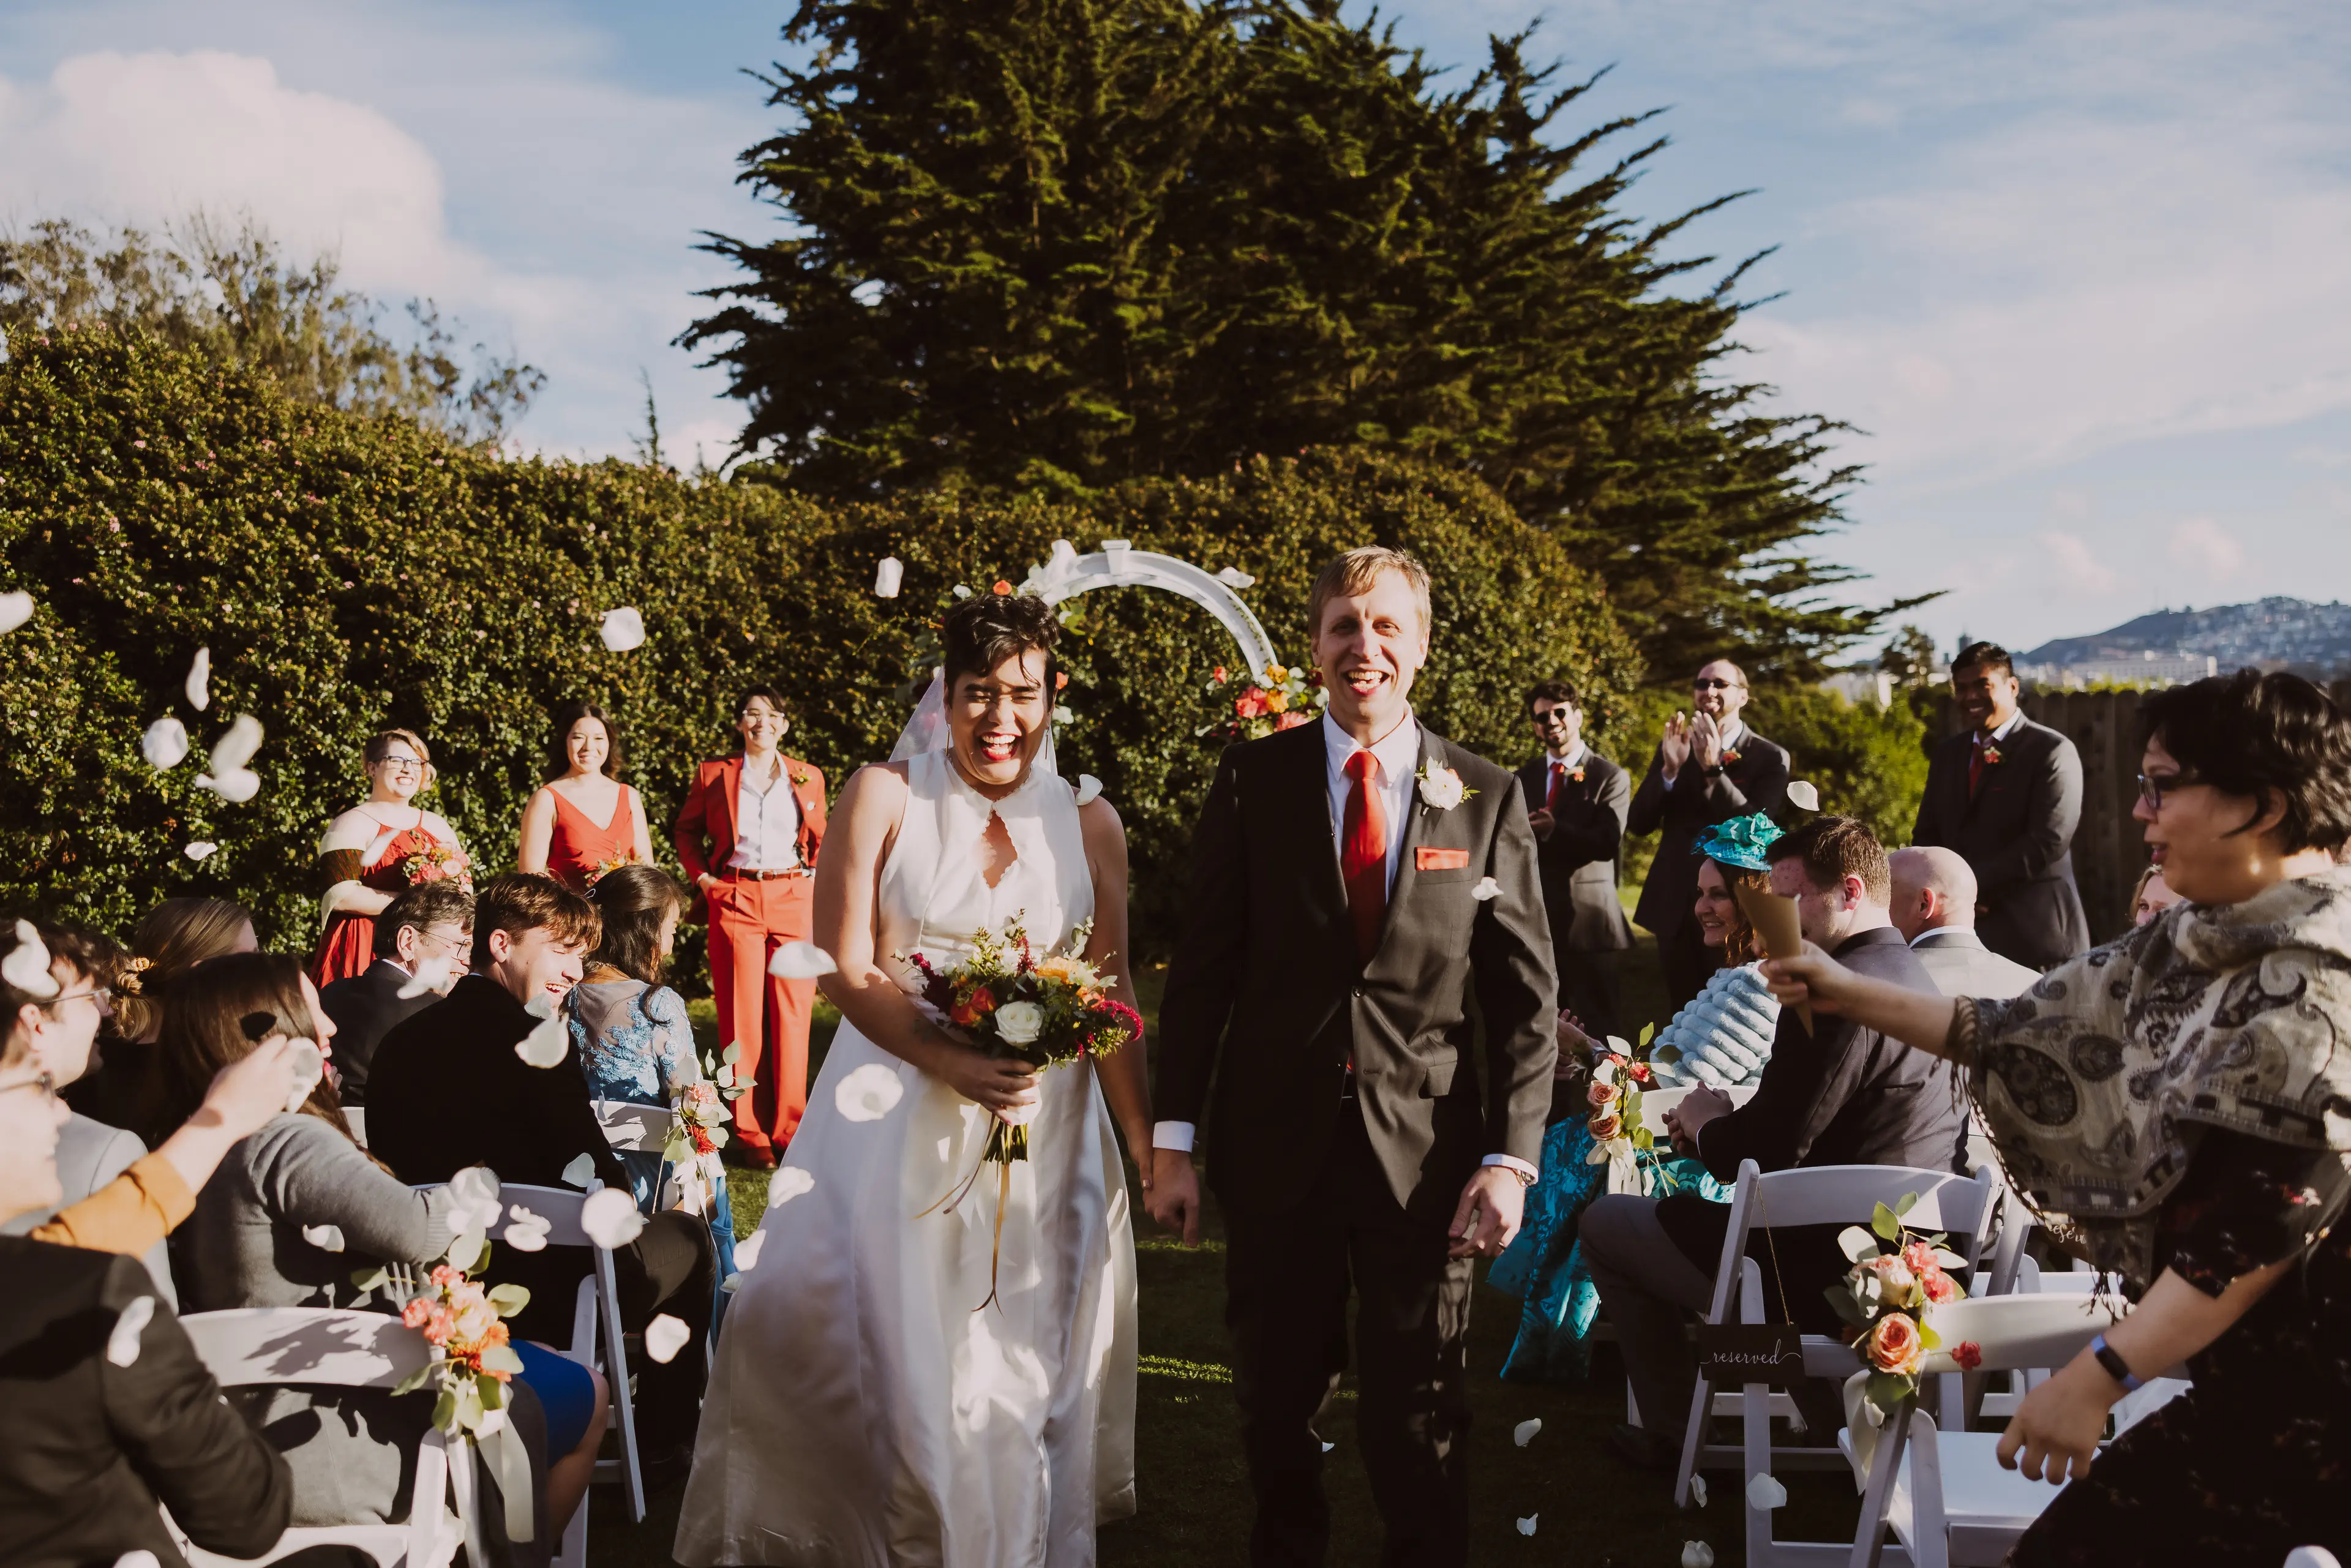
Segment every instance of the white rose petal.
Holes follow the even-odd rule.
[[[1819,808],[1819,798],[1816,787],[1807,780],[1793,780],[1787,785],[1785,792],[1790,803],[1806,811],[1817,811]]]
[[[767,1233],[763,1227],[747,1238],[737,1242],[733,1253],[737,1272],[746,1272],[755,1270],[763,1249]]]
[[[568,1029],[560,1017],[550,1015],[541,1019],[526,1037],[514,1046],[515,1053],[527,1064],[536,1068],[552,1068],[561,1063],[568,1054],[569,1043]]]
[[[596,1177],[596,1165],[590,1154],[581,1153],[569,1161],[559,1175],[566,1185],[586,1189]]]
[[[445,954],[421,958],[413,975],[395,993],[402,999],[409,999],[431,992],[441,992],[455,972],[455,961]]]
[[[671,1362],[690,1341],[693,1333],[683,1321],[668,1313],[660,1313],[646,1325],[643,1336],[647,1354],[656,1363],[664,1364]]]
[[[815,979],[838,972],[839,966],[831,955],[812,943],[796,940],[783,944],[768,965],[768,972],[771,976],[789,979]]]
[[[34,612],[34,601],[28,592],[17,591],[0,594],[0,634],[12,631],[27,622]]]
[[[345,1238],[338,1226],[330,1225],[307,1226],[301,1228],[302,1238],[309,1244],[322,1250],[332,1252],[345,1251]]]
[[[844,1076],[835,1092],[836,1109],[845,1120],[860,1123],[876,1121],[889,1113],[904,1096],[904,1087],[894,1070],[876,1061],[858,1068]]]
[[[1694,1472],[1690,1479],[1690,1488],[1691,1495],[1698,1506],[1702,1508],[1708,1506],[1708,1487],[1703,1476]]]
[[[1220,570],[1216,575],[1217,580],[1232,589],[1240,590],[1253,586],[1257,580],[1251,575],[1228,566]]]
[[[544,1249],[550,1231],[550,1221],[522,1206],[514,1206],[510,1211],[510,1220],[503,1235],[504,1243],[518,1251],[534,1252]]]
[[[605,612],[601,619],[599,634],[605,647],[615,653],[634,651],[646,641],[646,632],[641,612],[633,607],[621,606]]]
[[[1716,1558],[1712,1548],[1705,1542],[1692,1540],[1685,1542],[1680,1560],[1681,1568],[1714,1568]]]
[[[623,1189],[606,1187],[590,1194],[582,1205],[580,1220],[582,1228],[596,1246],[610,1251],[625,1246],[643,1230],[645,1222],[631,1193]]]
[[[1503,890],[1496,878],[1487,875],[1472,890],[1472,897],[1481,903],[1499,897]]]
[[[110,1333],[105,1352],[108,1362],[118,1367],[130,1367],[138,1361],[141,1348],[141,1335],[154,1315],[157,1303],[152,1296],[142,1295],[136,1298],[122,1310]]]
[[[1044,1019],[1043,1009],[1033,1002],[1015,1001],[999,1008],[993,1016],[998,1037],[1007,1043],[1017,1046],[1032,1043],[1040,1033]]]
[[[236,768],[219,775],[199,774],[194,781],[197,787],[210,789],[230,803],[243,803],[253,799],[260,789],[260,780],[257,774],[249,769]]]
[[[740,1272],[729,1272],[718,1286],[721,1293],[730,1295],[736,1293],[739,1287],[741,1280]]]
[[[455,1172],[448,1184],[453,1200],[447,1218],[453,1232],[482,1234],[496,1225],[504,1213],[498,1179],[489,1168],[476,1166]]]
[[[1543,1423],[1540,1418],[1531,1418],[1517,1425],[1513,1429],[1513,1439],[1516,1447],[1524,1448],[1541,1432]]]
[[[1758,1472],[1747,1485],[1746,1493],[1750,1507],[1769,1511],[1784,1506],[1788,1500],[1788,1493],[1783,1484],[1769,1472]]]
[[[1081,773],[1076,785],[1076,803],[1081,807],[1091,803],[1103,793],[1103,785],[1102,780],[1092,775]]]
[[[767,1202],[771,1210],[811,1191],[815,1184],[812,1173],[802,1168],[785,1166],[777,1169],[770,1180]]]
[[[308,1040],[296,1040],[287,1058],[292,1076],[292,1082],[285,1110],[289,1113],[298,1111],[325,1075],[325,1056],[316,1043]]]
[[[1335,1448],[1335,1443],[1325,1441],[1322,1443],[1322,1451],[1328,1453],[1333,1451]]]
[[[217,845],[208,841],[196,841],[183,846],[183,853],[190,861],[201,862],[216,852]]]
[[[878,561],[873,591],[878,598],[892,599],[899,596],[903,581],[904,564],[894,557],[884,556]]]
[[[1519,1518],[1516,1521],[1517,1531],[1523,1536],[1531,1536],[1536,1533],[1539,1515],[1531,1515]]]
[[[208,682],[211,664],[208,646],[199,648],[193,656],[184,685],[184,693],[192,707],[200,712],[206,711],[210,703]]]
[[[143,756],[151,767],[158,771],[170,770],[184,759],[191,750],[192,743],[184,725],[176,716],[167,716],[154,721],[143,733],[141,745]]]
[[[264,727],[249,714],[238,714],[228,729],[214,743],[209,755],[212,769],[215,775],[225,776],[244,769],[261,747],[265,737]]]
[[[19,919],[16,925],[16,945],[0,963],[0,976],[9,987],[37,998],[50,998],[59,994],[59,985],[50,971],[51,956],[35,926],[28,920]]]

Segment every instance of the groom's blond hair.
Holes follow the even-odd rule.
[[[1314,581],[1310,597],[1309,642],[1320,636],[1322,617],[1327,604],[1333,597],[1359,595],[1368,591],[1383,574],[1394,573],[1403,577],[1413,594],[1425,635],[1432,631],[1430,577],[1426,568],[1411,553],[1390,547],[1369,545],[1353,549],[1326,564]]]

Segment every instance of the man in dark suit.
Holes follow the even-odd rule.
[[[1772,1051],[1752,1099],[1734,1109],[1727,1095],[1701,1085],[1667,1114],[1677,1150],[1695,1155],[1720,1182],[1734,1182],[1742,1160],[1752,1158],[1764,1172],[1803,1166],[1869,1164],[1956,1169],[1964,1127],[1962,1103],[1948,1065],[1846,1019],[1818,1012],[1809,1033],[1794,1008],[1781,1012]],[[1604,1305],[1615,1325],[1642,1425],[1615,1429],[1618,1451],[1641,1467],[1669,1471],[1677,1460],[1696,1377],[1696,1360],[1684,1329],[1689,1314],[1708,1307],[1728,1223],[1728,1207],[1678,1193],[1659,1199],[1615,1194],[1599,1198],[1584,1215],[1578,1233]],[[1855,970],[1929,994],[1937,988],[1890,919],[1891,874],[1886,852],[1855,818],[1818,818],[1767,847],[1774,893],[1795,898],[1803,936]],[[1844,1267],[1832,1226],[1823,1235],[1782,1230],[1772,1241],[1785,1300],[1771,1303],[1810,1333],[1837,1332],[1821,1292]]]
[[[1581,734],[1583,707],[1566,683],[1554,681],[1536,685],[1528,695],[1529,716],[1544,751],[1517,774],[1538,846],[1537,860],[1563,1008],[1575,1014],[1586,1032],[1599,1039],[1620,1031],[1618,1014],[1618,954],[1632,946],[1631,929],[1617,894],[1617,864],[1631,795],[1631,781],[1622,768],[1588,747]]]
[[[1988,949],[2042,971],[2088,950],[2089,932],[2069,852],[2081,817],[2082,768],[2078,754],[2068,737],[2022,715],[2011,656],[1998,645],[1979,642],[1960,651],[1950,671],[1954,697],[1971,727],[1937,745],[1912,835],[1915,845],[1952,848],[1970,863],[1979,885],[1977,930]]]
[[[340,1100],[347,1108],[365,1106],[372,1057],[382,1038],[397,1024],[432,1006],[448,993],[467,967],[474,897],[460,886],[446,879],[413,885],[396,896],[375,920],[373,962],[366,972],[330,983],[320,990],[320,1005],[338,1028],[331,1046]]]
[[[1365,546],[1326,566],[1311,593],[1312,656],[1332,695],[1322,719],[1227,750],[1196,829],[1186,922],[1161,1012],[1151,1211],[1196,1241],[1199,1186],[1189,1151],[1205,1114],[1208,1166],[1227,1223],[1228,1306],[1244,1448],[1257,1504],[1250,1558],[1257,1564],[1320,1563],[1330,1535],[1316,1425],[1349,1360],[1348,1296],[1354,1294],[1359,1439],[1387,1533],[1385,1563],[1444,1568],[1468,1560],[1465,1348],[1473,1258],[1496,1256],[1515,1234],[1540,1154],[1555,1051],[1555,988],[1529,819],[1510,775],[1420,727],[1405,699],[1428,648],[1428,576],[1408,554]],[[1483,1029],[1483,1072],[1467,1003],[1474,992]]]
[[[1677,1010],[1698,994],[1718,965],[1718,955],[1700,941],[1694,911],[1698,870],[1694,843],[1707,827],[1757,811],[1777,820],[1784,810],[1791,766],[1787,751],[1745,726],[1740,716],[1749,697],[1748,681],[1739,666],[1724,659],[1702,665],[1693,681],[1693,712],[1673,714],[1629,810],[1628,832],[1661,834],[1633,919],[1656,936],[1671,1009]]]
[[[562,1005],[599,938],[601,921],[589,902],[545,876],[507,873],[484,883],[475,901],[471,973],[443,999],[394,1028],[376,1049],[368,1114],[371,1152],[411,1185],[442,1183],[469,1166],[486,1166],[504,1182],[560,1187],[573,1185],[564,1172],[584,1155],[602,1185],[627,1192],[631,1184],[596,1116],[584,1076],[571,1053],[546,1068],[525,1061],[516,1048]],[[664,1312],[693,1325],[709,1322],[716,1259],[705,1220],[673,1209],[654,1215],[636,1239],[612,1251],[623,1325],[633,1333]],[[702,1386],[705,1335],[695,1333],[674,1361],[640,1367],[637,1417],[651,1460],[667,1467],[690,1454]],[[489,1274],[529,1288],[532,1299],[514,1322],[515,1336],[563,1345],[570,1342],[575,1296],[588,1262],[576,1248],[529,1252],[496,1248]]]

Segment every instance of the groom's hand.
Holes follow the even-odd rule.
[[[1155,1221],[1169,1230],[1179,1232],[1186,1248],[1199,1245],[1200,1201],[1197,1174],[1188,1151],[1161,1148],[1151,1150],[1152,1174],[1146,1195],[1147,1208]]]
[[[1520,1176],[1506,1166],[1482,1166],[1464,1188],[1449,1233],[1453,1239],[1448,1254],[1454,1259],[1499,1256],[1515,1238],[1522,1220],[1525,1187]]]

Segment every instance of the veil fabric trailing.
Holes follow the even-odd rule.
[[[888,760],[895,763],[929,752],[947,750],[951,734],[945,711],[945,685],[943,670],[937,670],[913,714],[901,731]],[[1048,777],[1059,774],[1052,725],[1049,722],[1046,736],[1031,766],[1031,772]]]

